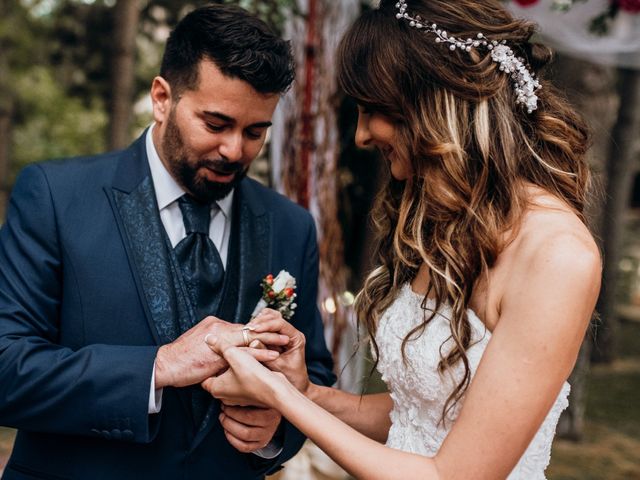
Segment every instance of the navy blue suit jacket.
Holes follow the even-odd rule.
[[[171,290],[172,271],[161,256],[164,234],[155,203],[143,136],[124,152],[31,165],[22,171],[12,193],[6,222],[0,231],[0,424],[19,429],[14,448],[3,479],[63,478],[82,479],[247,479],[260,478],[296,453],[305,438],[285,421],[283,453],[272,462],[237,452],[226,440],[214,411],[204,428],[196,429],[189,417],[189,397],[183,389],[165,388],[161,413],[148,415],[150,381],[157,348],[168,341],[165,322],[182,314]],[[239,211],[239,243],[238,302],[234,322],[246,323],[261,293],[258,282],[267,274],[286,269],[297,278],[299,307],[292,321],[306,336],[308,368],[314,383],[332,384],[331,359],[324,342],[321,320],[316,305],[318,266],[316,234],[312,218],[304,209],[250,179],[244,179],[236,191]]]

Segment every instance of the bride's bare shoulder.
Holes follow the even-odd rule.
[[[589,229],[572,208],[560,199],[540,189],[530,188],[529,207],[525,211],[518,228],[503,253],[509,257],[513,267],[521,267],[526,269],[558,266],[559,268],[568,269],[567,274],[591,272],[591,276],[599,276],[601,265],[600,251]]]

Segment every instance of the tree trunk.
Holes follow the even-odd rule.
[[[640,72],[627,69],[619,69],[618,90],[620,98],[620,105],[616,123],[611,136],[606,173],[606,200],[602,224],[604,263],[602,290],[598,303],[598,310],[601,316],[601,323],[597,331],[592,358],[596,361],[609,362],[615,359],[617,352],[617,344],[618,320],[616,312],[616,291],[618,275],[618,264],[621,257],[622,238],[625,226],[624,215],[628,207],[633,178],[632,174],[637,152],[637,133],[640,126]]]
[[[10,152],[13,109],[13,103],[10,98],[0,102],[0,226],[4,221],[11,186],[10,183]]]
[[[130,128],[132,115],[133,95],[135,74],[136,33],[141,9],[141,0],[118,0],[115,6],[114,23],[114,43],[112,55],[111,81],[112,87],[110,110],[109,136],[108,141],[110,149],[117,149],[125,147],[130,142]]]
[[[602,180],[609,141],[610,132],[618,110],[618,99],[613,86],[615,79],[615,70],[568,57],[561,56],[554,65],[554,83],[564,90],[571,101],[589,123],[593,133],[593,146],[589,152],[588,158],[594,177],[596,185],[603,184]],[[579,441],[583,435],[584,419],[592,338],[591,331],[583,343],[576,365],[569,379],[572,389],[569,407],[563,412],[557,430],[560,437]],[[603,206],[597,193],[593,192],[586,214],[597,238],[603,238],[600,229],[602,225]]]
[[[327,343],[333,354],[338,370],[353,352],[355,341],[350,328],[351,307],[342,295],[346,288],[346,274],[343,236],[338,214],[338,197],[339,193],[338,162],[340,154],[340,139],[337,114],[340,98],[335,77],[335,54],[342,32],[360,11],[359,0],[297,0],[297,8],[303,15],[291,17],[285,26],[285,37],[291,38],[297,66],[297,81],[281,101],[275,116],[271,139],[272,180],[276,188],[311,211],[317,225],[320,261],[319,296]],[[348,476],[327,457],[316,449],[307,445],[299,455],[291,460],[281,476],[283,480],[315,477],[318,471],[326,473],[325,478],[343,479]],[[340,377],[340,388],[353,391],[357,386],[356,379],[359,375],[358,363],[353,361]]]
[[[7,49],[8,43],[5,39],[0,37],[0,226],[4,221],[8,201],[10,186],[10,155],[11,135],[14,105],[14,97],[9,76],[9,60],[7,57]],[[7,18],[11,14],[6,4],[0,2],[0,14]]]
[[[571,400],[568,407],[561,416],[557,428],[557,433],[559,437],[575,441],[580,441],[584,433],[584,421],[586,408],[588,375],[590,368],[590,357],[592,342],[589,333],[581,347],[576,365],[568,381],[571,386]]]
[[[346,290],[346,272],[344,262],[343,238],[338,215],[338,191],[339,185],[337,167],[340,154],[340,139],[337,113],[340,98],[334,72],[335,52],[342,33],[359,12],[360,6],[357,0],[336,2],[332,0],[298,0],[297,5],[302,15],[292,17],[285,27],[285,36],[291,38],[297,66],[297,81],[281,102],[275,116],[271,140],[272,178],[276,188],[311,211],[318,227],[320,263],[319,293],[328,345],[337,358],[342,346],[342,337],[350,312],[350,305],[344,305],[341,295]],[[335,364],[341,364],[338,357]]]

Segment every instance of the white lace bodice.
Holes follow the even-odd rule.
[[[435,456],[459,413],[464,397],[451,411],[445,426],[440,422],[442,411],[447,399],[464,375],[464,368],[462,364],[443,375],[438,374],[441,345],[444,356],[453,346],[446,307],[441,309],[419,337],[406,345],[406,365],[403,361],[401,350],[402,341],[409,331],[423,322],[422,297],[412,291],[408,283],[401,290],[398,297],[382,316],[375,338],[380,350],[378,368],[389,389],[394,405],[390,415],[392,424],[386,446],[428,456]],[[568,404],[569,384],[565,383],[555,403],[526,451],[508,478],[510,480],[545,480],[544,472],[549,463],[552,442],[559,417]],[[472,379],[491,336],[482,321],[470,310],[468,315],[472,329],[472,345],[467,352]]]

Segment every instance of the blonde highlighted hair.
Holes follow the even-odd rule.
[[[466,353],[472,339],[467,313],[475,284],[492,267],[505,244],[504,233],[515,230],[528,202],[523,184],[533,184],[565,201],[583,221],[590,174],[584,157],[589,144],[589,133],[583,121],[543,77],[537,110],[530,114],[517,102],[511,79],[493,62],[488,51],[454,52],[435,42],[433,35],[416,29],[395,18],[395,0],[382,0],[380,8],[364,13],[348,31],[340,44],[338,59],[339,82],[346,93],[367,109],[387,115],[398,126],[394,150],[413,172],[411,178],[403,182],[391,179],[379,194],[371,216],[377,232],[377,257],[380,264],[367,278],[355,305],[360,320],[366,327],[378,356],[375,333],[381,314],[390,306],[403,284],[412,280],[424,263],[431,279],[424,303],[425,321],[406,336],[402,347],[422,332],[444,304],[451,308],[450,325],[454,348],[440,360],[440,371],[462,362],[466,374],[447,402],[442,417],[462,397],[471,379]],[[546,47],[530,42],[536,26],[530,22],[513,18],[498,0],[408,0],[409,11],[461,38],[472,38],[480,32],[495,40],[505,40],[536,74],[551,60],[551,53]],[[433,311],[426,309],[427,296],[436,299]]]

